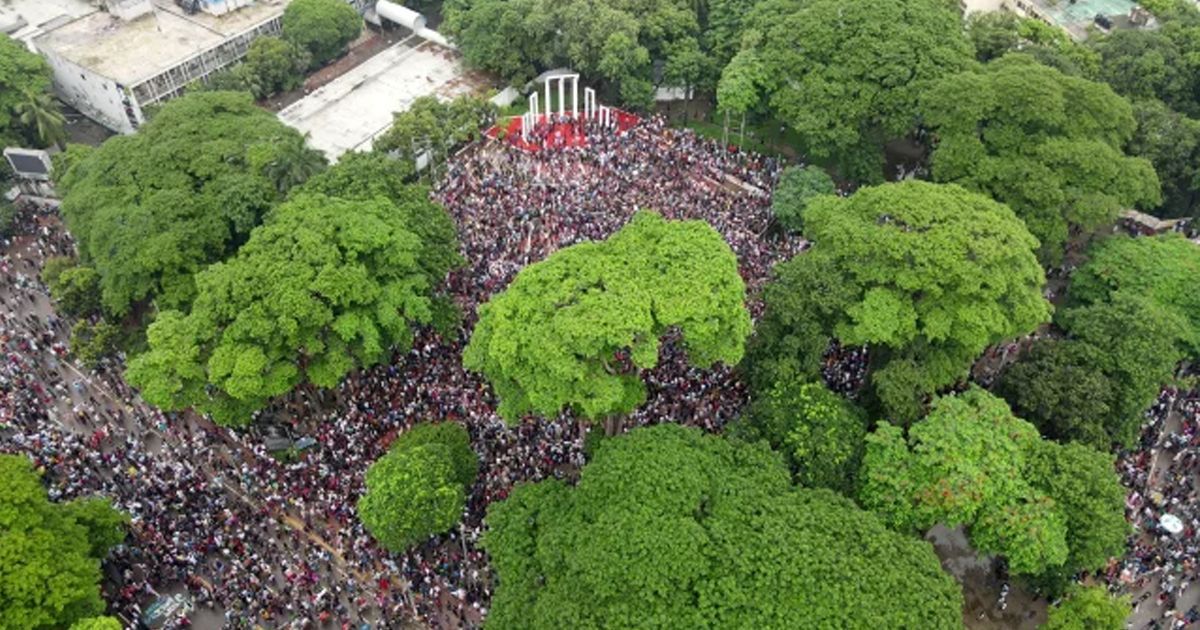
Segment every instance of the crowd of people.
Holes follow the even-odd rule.
[[[1200,498],[1197,492],[1197,480],[1200,476],[1200,390],[1182,391],[1167,386],[1147,414],[1147,422],[1136,447],[1122,453],[1117,462],[1117,468],[1127,489],[1126,515],[1135,533],[1129,538],[1126,556],[1111,565],[1104,577],[1114,592],[1133,594],[1137,613],[1148,607],[1152,610],[1145,628],[1178,630],[1200,621],[1200,609],[1194,588],[1189,597],[1188,589],[1200,576]]]
[[[224,627],[389,628],[415,619],[431,628],[478,627],[486,616],[494,581],[479,543],[488,505],[506,497],[516,483],[575,476],[583,464],[587,426],[569,414],[507,426],[495,413],[495,400],[485,380],[461,366],[461,352],[479,305],[506,286],[520,269],[568,245],[608,237],[640,209],[653,209],[672,219],[703,219],[721,233],[736,255],[751,296],[767,280],[773,265],[802,251],[806,244],[799,236],[770,233],[769,195],[782,165],[769,158],[733,151],[652,117],[624,130],[576,125],[585,142],[526,152],[502,141],[478,145],[453,157],[432,193],[457,222],[466,267],[451,274],[447,288],[466,316],[461,336],[452,340],[423,329],[408,352],[385,364],[357,372],[332,391],[302,388],[261,412],[252,431],[223,429],[191,414],[163,414],[142,404],[120,377],[119,360],[108,361],[87,375],[69,359],[67,322],[56,318],[37,272],[45,258],[74,251],[70,237],[46,207],[22,210],[17,238],[4,242],[0,282],[0,452],[24,453],[43,471],[55,500],[102,494],[131,516],[131,536],[104,562],[106,598],[122,618],[133,621],[159,595],[187,590],[201,611],[223,617]],[[1129,516],[1145,535],[1131,539],[1130,555],[1107,575],[1115,590],[1161,584],[1162,626],[1186,624],[1195,611],[1176,610],[1175,602],[1195,578],[1197,515],[1195,504],[1200,398],[1167,390],[1154,411],[1143,444],[1118,461],[1130,493]],[[399,434],[418,422],[459,422],[467,428],[481,463],[460,527],[403,553],[389,553],[373,542],[354,512],[366,470]],[[656,368],[644,372],[648,399],[628,420],[627,427],[671,421],[717,431],[742,411],[747,390],[729,367],[690,368],[678,339],[668,337]],[[854,392],[866,374],[866,348],[832,348],[824,376],[837,391]],[[284,454],[268,452],[262,434],[272,426],[312,438],[312,446]],[[1181,535],[1165,535],[1159,523],[1168,511],[1187,525]],[[1174,406],[1184,411],[1179,429],[1165,431],[1167,412]],[[761,303],[751,300],[753,315],[761,314]],[[1169,464],[1151,465],[1161,455]]]
[[[224,616],[225,627],[397,627],[413,617],[430,627],[475,627],[486,617],[492,585],[485,554],[478,545],[488,504],[505,498],[515,483],[575,475],[584,462],[585,426],[569,414],[507,426],[494,412],[495,402],[485,381],[461,367],[461,350],[478,304],[504,288],[518,269],[570,244],[609,236],[642,207],[671,217],[705,219],[725,236],[738,257],[749,287],[762,286],[773,264],[800,251],[803,241],[792,236],[763,237],[770,222],[767,195],[780,166],[770,159],[731,151],[652,118],[623,131],[585,125],[586,144],[527,153],[501,143],[485,144],[454,158],[434,194],[457,221],[467,267],[451,276],[448,288],[467,316],[462,339],[446,339],[422,330],[409,354],[349,377],[333,392],[301,389],[260,414],[258,426],[284,425],[315,440],[315,445],[289,457],[267,452],[259,431],[231,431],[189,414],[163,414],[144,405],[122,381],[115,360],[86,375],[67,356],[68,323],[55,318],[38,271],[46,257],[72,254],[73,244],[51,212],[22,212],[22,234],[5,244],[0,291],[5,359],[0,381],[5,413],[0,419],[0,451],[24,453],[44,472],[55,500],[102,494],[131,516],[131,537],[105,561],[107,599],[124,620],[135,620],[156,596],[187,589],[200,609]],[[458,421],[467,427],[482,465],[459,528],[402,554],[390,554],[374,543],[354,514],[366,468],[385,451],[391,440],[415,422]],[[646,373],[648,401],[631,419],[629,426],[670,420],[716,430],[735,417],[745,400],[745,389],[728,368],[691,369],[677,340],[667,341],[657,368]]]

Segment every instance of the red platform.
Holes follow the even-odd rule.
[[[530,151],[536,151],[546,148],[581,147],[587,144],[586,134],[582,126],[583,120],[570,120],[547,124],[547,116],[539,116],[539,122],[527,142],[521,135],[523,120],[522,116],[514,116],[489,128],[486,133],[487,137],[506,142],[513,146]],[[616,109],[610,109],[617,133],[623,133],[637,124],[640,120],[638,116]]]

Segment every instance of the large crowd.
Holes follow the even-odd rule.
[[[1103,576],[1114,592],[1132,594],[1137,612],[1149,607],[1152,613],[1139,615],[1150,618],[1144,628],[1169,630],[1185,628],[1200,621],[1200,607],[1195,588],[1188,594],[1188,589],[1200,576],[1200,498],[1197,492],[1197,480],[1200,476],[1200,390],[1183,391],[1167,386],[1149,411],[1139,444],[1118,456],[1117,468],[1127,489],[1126,516],[1135,534],[1129,538],[1126,555],[1112,564]]]
[[[506,286],[519,269],[573,243],[607,237],[644,207],[672,218],[704,219],[726,238],[752,295],[766,280],[773,265],[803,250],[800,237],[769,233],[769,195],[782,165],[758,155],[734,152],[652,117],[620,133],[586,124],[573,131],[586,137],[586,146],[563,146],[529,153],[500,142],[477,145],[453,157],[433,194],[456,221],[467,266],[448,278],[448,289],[466,316],[462,338],[445,340],[432,331],[420,331],[410,352],[351,376],[332,392],[302,388],[260,413],[254,430],[221,429],[191,414],[163,414],[144,405],[120,378],[119,358],[86,372],[67,356],[68,323],[56,318],[37,272],[46,257],[71,254],[74,245],[51,211],[32,207],[21,211],[18,237],[5,242],[0,264],[0,451],[26,454],[43,470],[55,500],[101,494],[132,516],[131,535],[104,563],[106,599],[125,620],[136,620],[153,598],[186,590],[203,611],[224,617],[224,627],[400,627],[413,618],[432,628],[477,627],[487,615],[493,581],[479,543],[487,507],[520,482],[573,477],[584,462],[585,425],[569,414],[507,426],[495,413],[495,401],[485,381],[461,367],[461,351],[478,305]],[[482,465],[459,528],[404,553],[388,553],[373,542],[354,513],[366,470],[407,427],[425,421],[457,421],[467,428]],[[1147,534],[1133,541],[1129,558],[1109,575],[1115,588],[1161,578],[1167,599],[1158,603],[1184,620],[1190,612],[1173,610],[1174,598],[1196,577],[1194,485],[1200,404],[1194,396],[1180,403],[1190,414],[1179,432],[1158,436],[1119,460],[1132,493],[1129,515]],[[644,373],[649,398],[627,422],[628,427],[671,420],[717,432],[744,407],[746,389],[729,367],[701,370],[689,367],[679,344],[670,338],[661,351],[659,366]],[[865,376],[865,350],[847,347],[829,356],[824,375],[839,391],[852,392]],[[284,456],[268,452],[262,435],[272,426],[315,439],[313,446]],[[1150,491],[1148,465],[1159,447],[1173,453],[1161,497]],[[1156,523],[1165,509],[1188,522],[1184,537],[1163,537]]]
[[[332,393],[302,389],[261,413],[257,426],[286,425],[316,441],[292,460],[267,452],[259,430],[233,432],[191,415],[163,414],[144,405],[121,380],[115,359],[86,374],[67,355],[68,324],[56,318],[37,272],[47,256],[72,254],[73,244],[52,213],[25,208],[19,237],[6,243],[0,263],[4,361],[0,386],[4,399],[0,451],[26,453],[45,474],[55,500],[101,494],[132,516],[131,535],[105,562],[107,598],[117,614],[134,621],[154,597],[186,589],[199,607],[223,614],[225,627],[397,627],[414,616],[429,627],[473,627],[486,617],[492,581],[479,541],[488,504],[505,498],[515,483],[575,475],[583,463],[584,425],[568,415],[507,426],[497,417],[488,385],[461,367],[462,339],[443,339],[431,331],[421,331],[410,353],[348,378]],[[643,207],[671,217],[704,219],[722,233],[738,256],[748,286],[759,287],[775,263],[801,250],[802,240],[785,236],[763,237],[769,225],[768,196],[780,166],[769,159],[733,152],[652,118],[623,132],[584,126],[588,146],[526,152],[495,142],[455,156],[434,194],[457,221],[467,267],[449,277],[449,290],[472,324],[476,306],[504,287],[520,268],[572,243],[607,237]],[[482,464],[460,528],[400,555],[385,552],[365,533],[354,512],[366,469],[401,431],[421,421],[455,421],[466,425]],[[657,368],[647,372],[648,402],[631,418],[630,427],[668,419],[716,430],[739,413],[746,393],[729,368],[699,370],[689,367],[678,343],[667,342]]]

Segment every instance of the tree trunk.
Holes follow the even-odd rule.
[[[723,147],[728,147],[729,123],[729,112],[728,110],[725,111],[722,141]]]
[[[604,421],[605,437],[612,437],[620,434],[624,423],[624,416],[618,415],[616,416],[607,416]]]
[[[742,115],[740,137],[741,149],[745,150],[746,141],[745,138],[746,115],[745,111]]]

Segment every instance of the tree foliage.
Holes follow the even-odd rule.
[[[603,441],[575,488],[554,480],[517,486],[508,499],[490,506],[484,543],[500,580],[487,623],[493,628],[712,628],[889,627],[960,628],[962,596],[957,585],[942,571],[929,543],[889,531],[876,519],[830,491],[793,488],[779,457],[759,446],[707,436],[696,429],[664,424]]]
[[[42,57],[28,50],[23,43],[11,38],[6,34],[0,34],[0,146],[20,145],[25,143],[26,134],[21,125],[19,107],[28,100],[28,96],[45,93],[49,89],[51,82],[51,69]]]
[[[1075,588],[1069,596],[1058,605],[1050,608],[1048,619],[1042,630],[1121,630],[1126,627],[1126,619],[1129,615],[1131,599],[1127,596],[1117,597],[1111,596],[1103,586],[1081,587]]]
[[[566,406],[591,419],[629,413],[645,399],[645,389],[637,372],[657,365],[661,337],[671,328],[679,328],[690,362],[704,369],[719,361],[732,365],[740,361],[751,324],[745,306],[745,289],[734,254],[716,231],[701,221],[668,222],[655,213],[641,212],[626,226],[603,242],[586,242],[566,248],[520,271],[509,287],[479,308],[479,319],[463,357],[465,367],[485,374],[499,397],[498,413],[511,422],[530,412],[552,417]]]
[[[1192,117],[1200,117],[1200,58],[1196,57],[1200,49],[1200,24],[1181,20],[1170,20],[1160,29],[1117,29],[1110,34],[1089,40],[1090,46],[1099,53],[1101,61],[1099,77],[1119,93],[1132,99],[1159,99],[1172,109]],[[1195,13],[1194,6],[1189,11]]]
[[[255,107],[248,95],[228,92],[200,92],[170,101],[134,135],[112,137],[97,150],[83,151],[71,147],[68,159],[59,162],[68,168],[56,181],[63,198],[61,211],[78,244],[83,263],[93,267],[99,275],[104,312],[122,318],[141,304],[157,300],[160,309],[186,308],[195,294],[192,274],[232,253],[279,198],[265,170],[285,147],[301,137],[268,112]]]
[[[1076,43],[1064,30],[1035,18],[1021,17],[1009,11],[989,11],[969,14],[967,21],[967,33],[975,47],[977,60],[987,62],[1001,57],[1010,52],[1017,51],[1067,75],[1091,79],[1096,78],[1100,64],[1100,55],[1092,49]]]
[[[411,326],[431,323],[433,294],[457,257],[431,248],[418,233],[418,222],[440,212],[418,193],[401,206],[381,197],[354,201],[308,193],[297,195],[274,210],[266,224],[256,229],[232,260],[212,265],[196,276],[198,296],[189,314],[165,310],[148,331],[150,351],[131,360],[127,377],[149,401],[165,409],[197,408],[224,424],[244,423],[271,398],[305,382],[332,388],[352,369],[381,362],[395,349],[406,351],[413,337]]]
[[[69,630],[123,630],[120,621],[113,617],[101,616],[99,617],[92,617],[80,620],[74,623]]]
[[[834,161],[842,174],[852,179],[874,183],[882,180],[883,142],[904,136],[915,126],[918,95],[931,80],[968,68],[972,61],[972,47],[964,34],[958,9],[944,0],[767,0],[758,4],[745,19],[745,28],[763,35],[756,49],[764,67],[767,82],[764,88],[773,113],[798,133],[810,158]]]
[[[448,102],[442,102],[434,95],[416,98],[406,111],[395,113],[392,126],[373,143],[373,150],[392,154],[411,164],[415,164],[416,157],[427,151],[432,151],[442,159],[456,147],[481,137],[482,130],[494,120],[498,110],[488,99],[470,95],[462,95]]]
[[[358,511],[365,527],[383,546],[395,552],[400,552],[432,535],[446,531],[460,519],[465,504],[466,490],[474,481],[478,468],[478,458],[471,449],[468,435],[463,426],[450,422],[418,424],[400,436],[388,452],[368,469],[365,480],[366,492],[358,504]]]
[[[860,501],[899,530],[923,531],[936,524],[967,525],[973,545],[982,552],[1005,555],[1014,573],[1033,575],[1062,569],[1069,573],[1097,569],[1124,548],[1124,494],[1113,469],[1111,457],[1078,444],[1063,446],[1040,438],[1034,426],[1014,416],[1003,401],[975,387],[961,394],[936,398],[929,415],[905,432],[884,421],[868,437],[861,475]]]
[[[299,87],[303,81],[304,73],[311,63],[312,57],[308,50],[297,44],[285,41],[278,37],[267,36],[255,39],[251,44],[243,62],[220,72],[208,80],[205,88],[211,90],[230,90],[250,92],[257,100]]]
[[[99,312],[101,307],[101,292],[99,275],[92,267],[76,265],[55,274],[53,282],[48,283],[57,311],[72,317],[85,317]]]
[[[701,28],[694,4],[688,0],[648,2],[644,0],[576,0],[552,2],[548,0],[451,0],[445,4],[445,21],[442,28],[453,37],[470,65],[496,73],[514,85],[523,85],[543,71],[567,65],[582,75],[584,81],[598,86],[602,99],[607,95],[633,108],[650,108],[653,104],[654,62],[660,62],[675,75],[680,68],[688,68],[686,74],[693,79],[704,74],[704,68],[695,68]]]
[[[1135,123],[1130,105],[1105,85],[1069,76],[1022,55],[1008,55],[977,70],[959,73],[938,81],[922,98],[923,122],[936,133],[936,147],[932,155],[932,174],[937,181],[960,183],[1010,205],[1041,244],[1039,255],[1045,264],[1057,264],[1062,257],[1070,225],[1088,231],[1111,223],[1121,210],[1135,206],[1150,208],[1160,203],[1159,183],[1149,160],[1125,156],[1121,149],[1134,133]]]
[[[311,57],[310,67],[316,68],[324,65],[344,52],[347,45],[360,35],[363,25],[363,20],[353,6],[342,0],[293,0],[285,9],[282,20],[283,39],[307,50]]]
[[[1048,319],[1050,310],[1041,293],[1045,278],[1032,252],[1037,243],[1007,207],[957,186],[913,181],[861,189],[850,198],[820,197],[805,212],[805,236],[816,243],[808,252],[776,267],[776,277],[763,292],[767,310],[758,327],[749,363],[753,383],[758,387],[789,378],[817,379],[831,338],[847,346],[869,345],[871,360],[869,376],[873,391],[889,417],[906,422],[919,418],[925,397],[965,377],[976,357],[991,344],[1029,332]]]
[[[751,427],[775,449],[781,452],[793,471],[797,482],[806,487],[825,487],[848,495],[852,494],[865,443],[867,420],[863,411],[819,383],[785,380],[754,396],[749,409]]]
[[[1137,130],[1128,145],[1129,154],[1150,160],[1162,184],[1162,207],[1155,213],[1167,217],[1200,217],[1200,122],[1170,110],[1159,100],[1143,100],[1134,102],[1134,114],[1137,121]]]
[[[1200,277],[1200,249],[1177,233],[1150,238],[1114,237],[1101,242],[1089,252],[1091,258],[1073,276],[1069,295],[1072,303],[1080,305],[1116,304],[1120,294],[1131,295],[1148,301],[1179,321],[1184,328],[1173,338],[1183,356],[1200,357],[1200,292],[1195,290],[1195,280]]]
[[[121,331],[118,326],[102,319],[94,323],[88,320],[82,319],[75,323],[72,328],[69,342],[71,353],[88,368],[95,368],[105,358],[115,355],[120,351]]]
[[[836,190],[833,180],[824,170],[812,165],[798,167],[788,167],[781,173],[779,182],[773,194],[772,203],[772,212],[777,221],[787,229],[793,231],[800,231],[803,227],[803,213],[812,199],[822,195],[834,194]]]
[[[0,628],[65,628],[78,620],[100,614],[104,609],[99,587],[101,577],[100,562],[110,547],[123,540],[125,517],[114,511],[107,500],[84,499],[64,504],[50,502],[31,463],[24,456],[0,455],[0,530]]]

